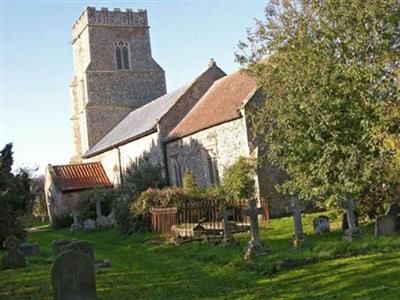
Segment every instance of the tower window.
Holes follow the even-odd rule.
[[[129,69],[129,53],[128,44],[125,42],[119,41],[121,42],[115,43],[115,51],[116,65],[118,70],[125,69]]]

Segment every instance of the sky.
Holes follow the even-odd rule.
[[[246,38],[246,28],[254,26],[255,18],[262,19],[266,1],[74,1],[50,1],[46,0],[36,1],[0,0],[1,11],[0,78],[0,148],[7,143],[13,142],[15,168],[23,167],[38,168],[41,174],[47,164],[67,164],[72,154],[72,139],[70,126],[71,104],[69,85],[73,76],[71,37],[72,25],[86,6],[126,9],[146,9],[148,14],[152,52],[154,58],[165,70],[168,93],[189,82],[207,68],[208,60],[212,57],[227,74],[241,67],[234,60],[234,54],[237,43]]]

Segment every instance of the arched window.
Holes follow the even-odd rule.
[[[115,52],[116,62],[116,66],[118,70],[125,69],[129,69],[129,53],[128,44],[125,42],[119,41],[121,42],[115,43]]]

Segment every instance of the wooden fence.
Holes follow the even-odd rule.
[[[154,207],[150,210],[151,216],[152,230],[156,232],[165,233],[172,232],[176,237],[187,238],[199,237],[200,235],[213,236],[222,236],[223,232],[223,225],[222,220],[225,213],[229,223],[231,233],[247,231],[250,227],[250,222],[248,218],[244,216],[244,210],[247,209],[248,205],[246,200],[236,202],[226,206],[211,200],[205,200],[196,202],[184,201],[179,206],[166,208]],[[261,205],[264,209],[264,213],[262,219],[269,222],[269,212],[268,207],[265,201],[261,201]]]

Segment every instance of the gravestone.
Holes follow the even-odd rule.
[[[74,211],[73,213],[72,211],[73,223],[72,225],[71,223],[70,230],[73,231],[77,231],[81,229],[82,229],[82,225],[79,222],[79,213],[78,213]]]
[[[93,261],[86,255],[78,251],[67,251],[69,252],[62,253],[55,261],[52,267],[52,271],[51,273],[52,277],[53,299],[58,300],[93,300],[97,299],[96,290],[94,266]]]
[[[108,216],[107,217],[107,218],[109,221],[112,227],[113,226],[114,226],[116,222],[115,215],[115,213],[113,209]]]
[[[235,242],[231,231],[231,225],[229,221],[229,216],[230,216],[234,215],[232,211],[227,209],[226,205],[222,206],[221,215],[223,228],[223,232],[224,236],[223,240],[223,244],[227,245]]]
[[[399,233],[400,231],[400,205],[396,203],[392,204],[391,204],[386,214],[387,215],[393,216],[395,219],[395,232]]]
[[[315,218],[314,217],[313,224],[315,234],[329,233],[330,232],[330,228],[329,217],[325,216],[319,216]]]
[[[54,240],[51,242],[54,256],[56,256],[61,253],[61,247],[69,244],[78,240],[75,238],[64,238],[66,239]]]
[[[85,241],[81,241],[77,240],[79,241],[74,241],[71,243],[64,245],[60,247],[61,252],[72,251],[78,251],[83,253],[87,255],[94,261],[94,253],[93,244],[90,242]]]
[[[343,240],[350,242],[361,237],[361,232],[358,227],[358,223],[354,212],[354,205],[353,200],[349,199],[347,199],[343,202],[343,206],[345,209],[345,219],[342,219],[342,227],[344,230]]]
[[[110,220],[105,216],[99,216],[101,217],[97,217],[96,224],[97,224],[97,228],[101,229],[102,228],[107,228],[112,226]]]
[[[383,215],[385,216],[381,216],[377,217],[375,224],[375,236],[395,234],[395,217],[394,217],[390,215]]]
[[[295,233],[292,239],[293,246],[296,247],[300,245],[305,239],[305,235],[303,231],[302,221],[301,216],[300,204],[298,198],[296,197],[292,197],[291,200],[291,205],[293,214],[294,228]]]
[[[259,232],[258,215],[263,215],[263,209],[257,207],[255,200],[248,199],[248,209],[244,210],[244,215],[250,217],[250,225],[251,239],[248,244],[245,250],[244,259],[246,260],[250,259],[253,255],[263,255],[267,253],[267,249],[263,242],[259,239]]]
[[[96,221],[92,219],[88,219],[84,221],[83,226],[85,231],[92,231],[96,230]]]
[[[3,243],[3,245],[7,252],[2,258],[2,262],[4,269],[13,269],[22,268],[26,267],[26,261],[25,257],[20,250],[21,241],[14,236],[15,235],[11,235],[7,237],[7,238]]]
[[[36,256],[40,254],[40,248],[38,244],[36,243],[31,243],[25,242],[20,245],[20,250],[24,256]]]

